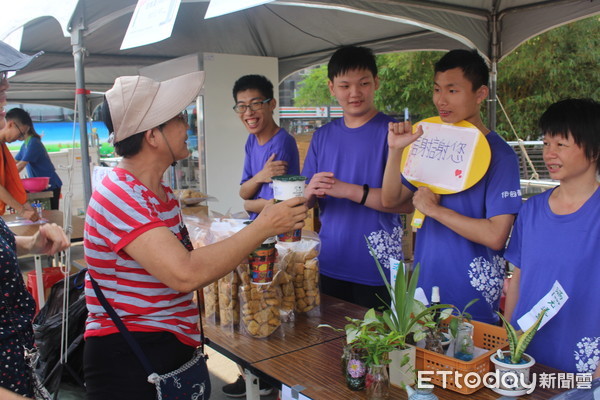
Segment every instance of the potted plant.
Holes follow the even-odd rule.
[[[495,366],[497,373],[496,378],[498,382],[492,390],[504,396],[520,396],[525,394],[531,389],[530,380],[530,369],[535,363],[535,359],[524,352],[536,333],[547,310],[545,308],[539,315],[535,323],[520,336],[515,329],[504,317],[501,313],[497,312],[504,324],[508,338],[509,344],[509,351],[505,351],[499,350],[491,356],[491,361]]]
[[[342,370],[346,378],[346,383],[351,390],[360,390],[366,387],[370,399],[386,398],[389,390],[389,379],[386,366],[389,362],[388,353],[393,350],[402,343],[404,339],[399,333],[390,331],[380,315],[373,309],[369,309],[362,319],[345,318],[350,322],[343,329],[335,328],[330,325],[322,324],[318,327],[327,327],[339,331],[345,331],[347,345],[345,346],[346,358],[342,357]]]
[[[466,311],[470,306],[479,300],[477,297],[465,305],[465,307],[461,310],[454,306],[452,306],[452,317],[449,323],[449,330],[451,335],[454,340],[453,347],[453,357],[466,361],[470,361],[473,360],[475,348],[473,338],[473,333],[474,327],[470,322],[472,318],[471,314]]]
[[[390,382],[386,364],[390,363],[389,353],[404,343],[404,337],[398,332],[390,331],[383,320],[382,315],[377,313],[374,309],[370,309],[366,313],[360,325],[355,332],[353,327],[350,330],[350,338],[353,340],[352,347],[362,349],[365,355],[365,362],[367,367],[367,371],[365,379],[365,385],[367,393],[367,398],[374,400],[387,399],[389,395],[389,388]]]
[[[437,312],[425,314],[422,318],[420,322],[424,329],[425,333],[425,343],[423,347],[428,350],[441,354],[445,354],[445,352],[451,342],[451,337],[449,333],[447,333],[448,327],[442,325],[442,322],[449,318],[453,312],[453,308],[446,308]],[[416,314],[420,313],[427,308],[419,301],[415,302]]]
[[[432,315],[436,310],[449,307],[447,304],[441,304],[430,307],[420,307],[414,298],[421,266],[417,263],[411,275],[404,269],[404,264],[401,260],[393,287],[390,283],[373,249],[367,239],[367,245],[390,295],[391,302],[382,313],[383,320],[391,331],[399,334],[404,340],[398,344],[397,349],[390,353],[390,383],[401,387],[414,384],[415,378],[414,370],[416,355],[415,347],[407,344],[407,340],[411,335],[414,343],[425,337],[424,324],[417,323],[427,315]]]
[[[466,304],[462,311],[455,306],[451,306],[453,310],[451,315],[455,317],[450,320],[449,326],[449,330],[452,336],[456,338],[458,331],[458,329],[461,324],[468,323],[472,320],[471,314],[466,311],[469,307],[479,300],[479,298],[473,298],[470,302]]]

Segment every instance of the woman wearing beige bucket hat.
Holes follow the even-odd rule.
[[[227,240],[203,248],[192,249],[181,215],[178,202],[171,189],[162,184],[161,179],[169,165],[188,156],[187,139],[187,120],[180,114],[197,96],[203,84],[204,73],[196,72],[162,82],[139,76],[120,77],[106,94],[103,106],[104,120],[112,134],[116,152],[124,158],[97,186],[87,209],[84,244],[86,260],[89,268],[86,283],[86,300],[89,313],[85,336],[84,372],[88,399],[156,399],[156,389],[147,382],[148,375],[97,297],[93,282],[97,282],[100,290],[140,346],[142,351],[158,374],[175,370],[192,358],[200,340],[198,329],[198,310],[192,300],[193,291],[215,281],[232,270],[267,237],[301,227],[306,216],[305,198],[298,198],[266,207],[255,222]],[[200,398],[208,398],[210,387],[205,388]]]

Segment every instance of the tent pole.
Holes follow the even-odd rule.
[[[488,123],[489,127],[492,131],[496,131],[497,121],[496,115],[497,103],[497,67],[500,51],[500,46],[498,38],[499,24],[497,11],[494,9],[490,23],[490,42],[489,46],[491,70],[490,73],[490,91],[488,99]]]
[[[497,106],[497,99],[496,95],[497,91],[497,63],[494,59],[492,62],[490,77],[490,88],[489,99],[488,114],[489,126],[491,130],[495,131],[497,124],[496,112]]]
[[[84,190],[84,204],[86,210],[91,196],[91,178],[90,167],[89,146],[87,130],[87,107],[84,71],[84,55],[85,49],[83,45],[83,40],[84,22],[83,18],[78,18],[78,21],[72,26],[71,35],[71,42],[73,49],[74,63],[76,86],[77,115],[79,124],[82,162],[83,188]]]

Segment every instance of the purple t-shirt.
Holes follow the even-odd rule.
[[[452,304],[461,309],[474,298],[480,298],[468,310],[476,321],[495,323],[499,319],[495,313],[498,308],[505,275],[505,261],[502,257],[502,253],[471,241],[461,236],[432,218],[425,218],[423,225],[417,232],[414,262],[421,265],[419,284],[429,297],[433,286],[439,286],[442,303]],[[521,205],[519,168],[517,156],[510,146],[495,132],[491,132],[486,135],[492,154],[489,169],[481,180],[471,188],[462,192],[441,196],[440,204],[463,215],[478,219],[507,214],[517,214]],[[403,178],[403,184],[413,191],[417,189]]]
[[[365,238],[368,239],[375,251],[382,266],[389,268],[389,258],[403,259],[401,246],[402,228],[398,214],[380,212],[349,200],[327,197],[318,200],[322,225],[319,233],[322,245],[319,257],[321,274],[336,279],[367,285],[376,286],[383,285],[383,281],[369,252]],[[335,120],[318,129],[313,135],[305,161],[302,174],[308,178],[307,183],[316,172],[333,172],[336,178],[345,182],[362,185],[367,184],[372,188],[381,188],[387,157],[387,141],[388,123],[394,119],[382,113],[378,114],[360,128],[347,128],[343,118]]]
[[[538,331],[526,350],[538,362],[570,373],[594,373],[600,361],[600,307],[598,303],[598,290],[600,286],[600,256],[598,252],[600,240],[600,188],[576,212],[566,215],[553,214],[548,202],[553,189],[532,197],[525,202],[516,220],[510,242],[504,257],[521,270],[519,297],[511,323],[518,328],[517,320],[532,309],[551,289],[558,280],[568,298],[559,312]],[[550,309],[555,304],[549,304]]]
[[[272,154],[276,154],[275,160],[280,160],[288,162],[288,169],[287,174],[298,175],[300,170],[299,163],[299,154],[297,145],[295,140],[285,129],[281,128],[268,142],[263,145],[259,144],[255,135],[249,134],[245,147],[245,158],[241,184],[247,181],[263,169],[265,164]],[[260,188],[252,198],[273,199],[273,194],[272,185],[263,183]],[[256,213],[250,213],[250,219],[255,219],[257,215]]]

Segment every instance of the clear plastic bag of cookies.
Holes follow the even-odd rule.
[[[276,267],[281,273],[279,281],[282,293],[282,302],[280,312],[282,322],[290,322],[295,320],[295,297],[294,284],[288,266],[293,264],[293,253],[290,246],[282,246],[278,251],[277,256]]]
[[[281,324],[280,314],[281,298],[281,291],[277,277],[280,272],[278,272],[271,283],[252,283],[248,280],[246,284],[242,278],[242,283],[239,288],[240,314],[240,328],[243,333],[256,338],[264,338],[269,336],[278,329]],[[247,274],[240,274],[241,277]]]
[[[203,288],[204,305],[205,319],[208,323],[216,324],[218,321],[219,305],[218,290],[218,286],[217,282],[213,282]]]
[[[277,249],[281,257],[280,267],[287,272],[290,277],[294,289],[295,305],[295,311],[302,313],[317,314],[320,310],[319,273],[318,255],[320,250],[320,240],[317,233],[310,231],[303,231],[301,240],[297,242],[277,242]]]
[[[239,323],[240,312],[239,301],[239,285],[240,279],[237,271],[233,271],[218,280],[218,293],[219,307],[220,325],[225,328],[231,328],[231,332]]]

